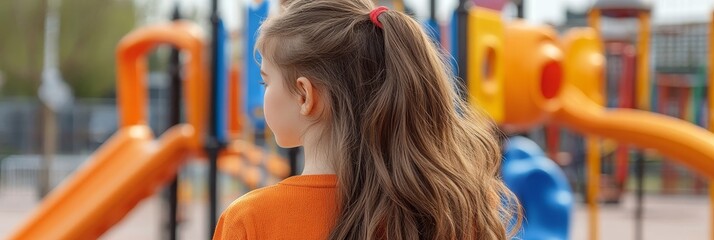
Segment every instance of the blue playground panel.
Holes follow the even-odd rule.
[[[505,183],[518,198],[523,208],[524,214],[523,226],[518,235],[519,239],[528,239],[551,240],[568,239],[569,234],[571,214],[573,207],[573,195],[566,177],[561,168],[548,158],[537,144],[528,138],[517,136],[509,139],[505,148],[502,175]]]
[[[244,72],[244,80],[246,92],[245,95],[246,96],[245,107],[248,117],[256,132],[263,132],[266,126],[263,113],[263,101],[264,87],[260,84],[261,79],[259,62],[261,58],[259,54],[254,51],[260,25],[268,17],[269,1],[263,1],[256,5],[252,3],[248,9],[245,32],[246,40],[246,48],[244,52],[245,65]]]
[[[450,26],[449,45],[449,52],[451,56],[451,62],[452,68],[455,74],[459,72],[458,65],[458,54],[457,54],[459,50],[458,47],[458,16],[456,12],[455,11],[452,15]]]

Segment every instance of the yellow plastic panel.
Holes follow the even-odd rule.
[[[467,81],[469,96],[469,101],[473,106],[477,106],[485,110],[497,123],[502,123],[504,116],[504,95],[503,91],[504,83],[505,62],[504,35],[504,25],[499,12],[479,7],[475,7],[469,12],[468,21],[468,61]]]

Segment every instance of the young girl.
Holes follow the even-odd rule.
[[[382,7],[375,8],[370,0],[297,0],[283,2],[283,13],[268,19],[262,26],[257,47],[263,57],[261,69],[265,85],[265,118],[281,147],[304,147],[305,163],[302,175],[289,178],[276,185],[253,191],[235,201],[221,216],[213,239],[506,239],[515,201],[498,176],[501,155],[494,125],[485,117],[476,113],[458,96],[444,59],[418,23],[405,14]]]

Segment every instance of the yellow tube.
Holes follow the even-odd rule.
[[[589,14],[588,17],[588,22],[589,26],[595,30],[599,35],[600,31],[600,25],[601,11],[598,9],[592,9]]]
[[[648,11],[644,11],[639,14],[639,29],[640,29],[637,46],[637,69],[636,90],[637,94],[636,105],[638,109],[645,110],[650,110],[650,97],[649,70],[650,60],[649,62],[650,50],[649,44],[650,38],[650,14]]]

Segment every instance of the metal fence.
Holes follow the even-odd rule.
[[[4,158],[0,163],[0,198],[25,198],[37,195],[36,193],[38,184],[41,166],[42,156],[38,155],[14,155]],[[58,185],[80,165],[89,156],[85,155],[55,155],[52,160],[49,169],[49,173],[50,187],[53,188]]]
[[[58,154],[75,154],[92,152],[116,131],[118,122],[116,103],[114,99],[81,99],[74,102],[73,106],[65,111],[58,112],[56,116],[58,128]],[[35,100],[21,99],[0,99],[0,157],[17,154],[41,154],[42,142],[43,114],[42,105]],[[167,125],[164,120],[166,115],[166,108],[163,100],[157,99],[150,104],[150,125],[152,129],[160,131],[166,129]]]
[[[43,106],[36,99],[20,98],[0,98],[0,197],[22,196],[31,193],[36,194],[41,165],[43,137]],[[78,99],[73,103],[72,107],[56,113],[57,133],[57,150],[49,169],[50,186],[54,187],[75,170],[93,152],[117,130],[118,119],[115,99],[108,98],[104,99]],[[164,98],[153,97],[151,101],[149,114],[151,127],[156,131],[163,131],[167,126],[165,119],[166,111]],[[152,92],[151,96],[160,95],[160,93]]]

